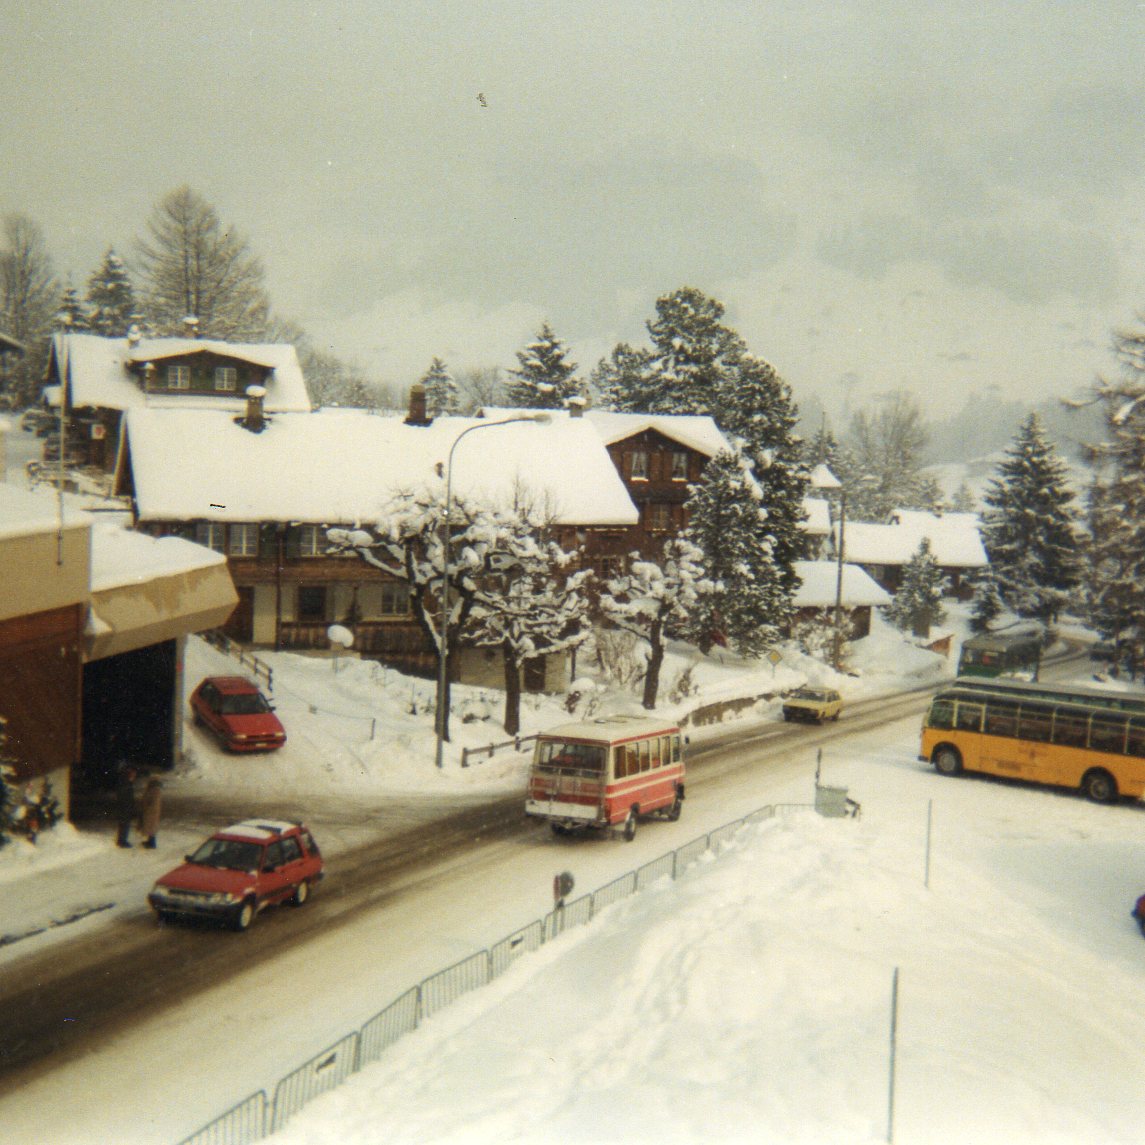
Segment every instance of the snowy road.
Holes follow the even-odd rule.
[[[157,928],[145,909],[90,939],[56,946],[50,963],[18,961],[6,967],[0,1000],[0,1024],[16,1055],[32,1062],[47,1049],[51,1056],[7,1074],[0,1084],[0,1116],[18,1120],[30,1094],[41,1093],[33,1105],[60,1120],[50,1132],[40,1120],[39,1140],[173,1140],[199,1127],[231,1103],[277,1079],[427,975],[489,944],[547,911],[553,873],[573,869],[580,888],[590,889],[764,803],[811,800],[816,748],[825,741],[825,779],[834,754],[871,720],[886,720],[886,701],[880,714],[851,713],[840,724],[817,730],[763,722],[696,735],[685,816],[676,824],[649,821],[630,845],[615,836],[561,841],[522,817],[519,798],[461,812],[433,826],[403,830],[338,857],[317,897],[302,911],[270,911],[243,937],[192,927]],[[140,1080],[155,1095],[153,1123],[147,1133],[118,1097],[138,1091]],[[914,698],[908,718],[878,734],[912,742],[923,700]],[[210,1057],[209,1084],[186,1085],[205,1068],[198,1055]]]

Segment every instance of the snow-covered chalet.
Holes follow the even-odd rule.
[[[290,344],[241,344],[194,337],[195,324],[189,321],[187,337],[148,338],[134,334],[120,339],[86,333],[58,333],[52,339],[46,373],[45,398],[57,409],[62,401],[69,463],[109,469],[115,465],[123,414],[135,409],[219,409],[241,414],[245,406],[247,389],[254,385],[264,390],[264,408],[272,413],[310,411],[311,404],[295,348]]]
[[[368,526],[379,521],[394,496],[441,483],[445,466],[450,463],[452,496],[509,504],[523,495],[544,508],[564,549],[583,548],[591,561],[627,553],[641,518],[595,428],[587,419],[556,417],[547,424],[518,422],[502,425],[469,417],[425,418],[421,388],[416,386],[409,417],[382,416],[361,410],[269,413],[252,394],[240,416],[216,408],[132,408],[126,412],[115,489],[131,500],[136,528],[152,534],[182,536],[225,554],[240,600],[225,629],[234,639],[274,648],[329,649],[328,627],[336,623],[353,630],[356,651],[413,670],[428,671],[435,662],[432,649],[413,613],[408,586],[354,556],[327,553],[327,528]],[[462,679],[500,678],[485,650],[470,650],[458,665]],[[527,688],[558,688],[562,682],[544,675],[560,666],[539,664],[526,671]]]

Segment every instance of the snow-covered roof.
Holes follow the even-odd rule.
[[[802,525],[803,530],[809,534],[827,536],[831,530],[830,507],[826,500],[812,497],[803,497],[803,508],[807,516]]]
[[[711,457],[732,447],[711,417],[704,415],[665,415],[588,410],[579,417],[593,425],[606,445],[614,444],[651,429],[670,439]],[[538,411],[486,406],[480,413],[486,420],[498,420]],[[550,413],[554,420],[576,419],[566,410],[544,411]]]
[[[939,518],[924,513],[931,521],[920,525],[896,524],[879,524],[847,521],[845,528],[845,558],[850,561],[865,564],[906,565],[917,552],[924,537],[929,539],[932,555],[939,566],[946,568],[981,568],[988,562],[974,515],[956,514]],[[976,522],[974,528],[950,519],[955,517],[970,518]]]
[[[176,575],[225,563],[226,557],[200,544],[174,537],[156,538],[109,523],[97,523],[92,532],[92,555],[91,586],[93,593],[128,585],[143,584],[160,577]]]
[[[952,513],[939,514],[920,510],[894,509],[890,515],[890,523],[903,525],[907,527],[923,529],[938,528],[943,530],[962,529],[978,530],[980,526],[980,517],[974,513]]]
[[[833,561],[794,561],[794,569],[802,583],[793,596],[793,607],[800,608],[834,606],[838,591],[838,564]],[[877,606],[890,604],[892,597],[862,569],[853,564],[843,563],[841,602],[844,607]]]
[[[594,427],[584,420],[560,418],[547,425],[524,423],[494,427],[488,420],[441,417],[428,426],[410,426],[400,417],[385,417],[358,410],[325,410],[274,415],[260,434],[247,431],[229,414],[218,410],[131,409],[126,417],[126,434],[139,518],[145,520],[295,521],[322,524],[373,522],[396,493],[417,491],[437,480],[437,466],[446,464],[461,433],[479,426],[452,453],[453,494],[507,503],[522,489],[561,524],[628,525],[638,522],[638,513]]]
[[[59,378],[67,383],[73,409],[87,406],[123,410],[152,407],[239,409],[245,405],[245,395],[223,393],[215,395],[145,393],[129,365],[190,353],[210,352],[271,369],[265,402],[266,412],[309,411],[311,404],[295,348],[292,344],[250,344],[183,338],[147,339],[134,343],[126,338],[106,338],[96,334],[55,334],[52,346],[52,358]]]
[[[61,525],[65,528],[87,528],[91,522],[89,516],[65,504],[61,507],[60,501],[55,493],[22,489],[0,481],[0,538],[36,535],[55,532]]]

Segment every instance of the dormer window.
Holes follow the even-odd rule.
[[[189,365],[168,365],[166,371],[167,389],[172,390],[189,390],[191,385],[191,369]]]
[[[649,460],[647,450],[635,450],[630,455],[630,478],[634,480],[648,480],[649,472]]]
[[[236,367],[230,366],[217,366],[214,371],[214,387],[217,392],[237,392],[238,386],[238,371]]]

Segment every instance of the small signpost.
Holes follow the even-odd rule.
[[[775,676],[777,667],[783,658],[781,653],[776,649],[772,648],[767,651],[766,655],[766,659],[771,663],[773,672],[773,679]]]

